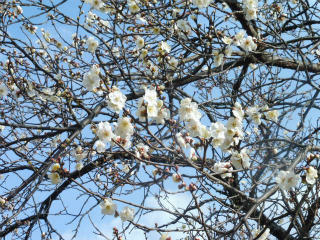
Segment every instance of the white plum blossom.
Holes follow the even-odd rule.
[[[237,169],[246,169],[250,167],[249,158],[248,154],[246,152],[246,148],[244,148],[239,152],[236,151],[232,153],[231,160],[233,166]]]
[[[229,170],[233,170],[232,166],[231,165],[229,162],[218,162],[214,164],[214,169],[213,169],[215,173],[220,174],[221,174],[221,177],[224,178],[228,177],[232,177],[232,173],[228,172]]]
[[[3,97],[7,95],[8,93],[8,89],[4,83],[0,84],[0,97]]]
[[[83,167],[83,163],[81,162],[77,162],[76,165],[76,167],[75,167],[77,171],[80,171]]]
[[[149,104],[153,105],[157,104],[157,93],[155,89],[154,88],[148,89],[150,88],[146,88],[145,91],[145,93],[143,99],[147,104]]]
[[[89,91],[94,91],[100,84],[100,79],[99,75],[100,71],[99,67],[97,65],[93,65],[90,70],[90,71],[84,74],[83,78],[83,82],[82,82],[84,87]]]
[[[258,0],[243,0],[243,5],[245,16],[247,21],[253,20],[257,18],[258,4]]]
[[[125,95],[116,87],[113,87],[110,93],[108,94],[107,99],[108,107],[115,111],[117,113],[118,113],[122,110],[125,105],[126,99],[127,99]]]
[[[197,158],[196,152],[194,148],[190,148],[189,157],[188,156],[189,160],[196,161],[198,157]]]
[[[128,2],[129,9],[131,13],[136,13],[140,11],[140,9],[136,1],[132,0],[128,0],[127,2]]]
[[[284,190],[288,190],[292,187],[295,187],[297,184],[300,177],[297,175],[292,171],[287,171],[281,170],[276,178],[276,181],[280,188]]]
[[[278,120],[279,113],[278,110],[270,110],[272,111],[268,111],[264,113],[265,117],[269,120],[271,120],[275,122],[279,121]]]
[[[50,179],[52,184],[59,184],[61,181],[60,175],[56,172],[52,172],[52,173],[48,175],[49,179]]]
[[[144,47],[144,39],[142,37],[138,36],[136,36],[135,42],[137,46],[138,49],[140,49]]]
[[[125,207],[124,207],[122,211],[120,213],[120,217],[122,221],[132,221],[134,218],[134,209],[131,208],[127,206]]]
[[[87,3],[91,5],[91,7],[97,10],[100,10],[104,5],[102,1],[103,0],[85,0],[85,3]]]
[[[51,170],[53,172],[55,172],[59,170],[60,168],[60,164],[58,163],[56,163],[52,165]]]
[[[232,38],[228,37],[229,36],[224,36],[222,39],[222,40],[225,44],[229,45],[233,42]]]
[[[194,0],[192,1],[194,5],[198,7],[199,9],[203,8],[207,8],[210,4],[212,0]]]
[[[170,60],[168,62],[168,68],[172,70],[175,70],[177,67],[179,62],[178,61],[175,57],[170,57]]]
[[[158,112],[156,117],[153,118],[153,119],[156,123],[157,124],[164,124],[166,120],[170,118],[170,113],[169,109],[161,107],[162,108],[158,108]]]
[[[215,57],[214,58],[214,64],[217,68],[218,67],[222,64],[224,58],[224,54],[223,53],[215,52],[214,53]]]
[[[131,147],[132,143],[130,139],[131,135],[124,138],[119,137],[121,136],[116,136],[114,137],[112,143],[111,141],[111,146],[116,146],[121,145],[121,147],[125,149],[129,149]]]
[[[306,181],[307,183],[312,185],[315,184],[317,177],[318,179],[318,174],[316,169],[314,167],[310,166],[309,168],[308,166],[306,177]]]
[[[185,148],[189,147],[189,143],[187,143],[187,142],[180,132],[175,135],[176,139],[176,140],[178,144],[182,149],[187,149]]]
[[[159,240],[163,240],[172,239],[170,238],[168,233],[164,233],[162,234],[161,235],[161,236]]]
[[[98,153],[102,153],[106,151],[105,150],[106,146],[104,142],[100,140],[97,140],[94,145],[94,146],[96,149]]]
[[[158,45],[158,51],[163,55],[170,53],[171,49],[171,47],[167,42],[161,41]]]
[[[190,98],[186,98],[182,100],[181,100],[180,104],[179,115],[181,120],[184,121],[190,121],[191,119],[195,120],[199,120],[200,119],[202,115],[201,114],[198,110],[198,106],[197,103],[193,102],[192,102]]]
[[[130,166],[128,164],[124,164],[122,170],[124,173],[129,173],[130,169]]]
[[[254,38],[253,38],[250,36],[249,36],[241,42],[241,47],[246,51],[255,51],[257,48],[257,46],[255,42],[254,43]]]
[[[203,127],[204,127],[199,120],[191,119],[189,120],[186,126],[186,127],[191,137],[202,137],[202,135]]]
[[[149,156],[148,154],[149,148],[150,147],[142,143],[140,143],[136,145],[136,151],[135,153],[138,158],[145,157],[143,158],[148,158]]]
[[[21,6],[19,5],[15,5],[17,6],[13,6],[15,7],[13,8],[16,15],[19,15],[23,13],[23,10]]]
[[[252,9],[246,8],[245,11],[246,16],[246,20],[251,21],[249,20],[253,20],[257,18],[257,9]]]
[[[111,53],[112,51],[112,54],[116,57],[120,57],[120,51],[119,47],[113,47]]]
[[[234,43],[236,46],[240,46],[241,44],[244,40],[245,31],[243,30],[239,31],[235,36],[234,39]]]
[[[242,120],[244,116],[244,112],[240,103],[236,102],[234,105],[233,109],[232,111],[234,116],[240,120]]]
[[[116,127],[115,133],[122,138],[131,137],[134,131],[133,124],[132,126],[130,118],[126,117],[122,117],[124,118],[118,118],[117,124]]]
[[[259,107],[255,106],[251,107],[249,107],[246,112],[247,114],[253,121],[256,125],[260,125],[261,123],[261,113],[259,111]]]
[[[99,44],[97,40],[93,37],[89,37],[86,42],[87,43],[88,51],[92,53],[94,53],[97,48]]]
[[[233,51],[231,46],[227,46],[224,51],[225,55],[225,56],[230,57],[232,56]]]
[[[117,205],[109,198],[107,198],[103,200],[104,201],[100,203],[101,210],[102,214],[107,215],[114,215],[117,208]]]
[[[97,20],[97,15],[93,13],[90,11],[89,11],[86,18],[86,22],[89,24],[93,24],[95,20],[96,18]]]
[[[111,142],[114,135],[112,131],[112,128],[109,122],[100,122],[98,125],[96,132],[96,133],[100,140],[106,143],[107,142]]]
[[[221,122],[215,122],[217,123],[212,123],[209,129],[212,139],[213,137],[212,143],[214,147],[218,147],[218,146],[222,145],[225,139],[225,133],[227,129],[225,127]]]
[[[82,159],[86,157],[87,153],[83,151],[81,146],[78,146],[76,149],[72,150],[71,155],[75,158],[77,162],[81,161]]]
[[[184,33],[188,36],[191,34],[191,28],[188,22],[184,20],[180,19],[181,20],[178,20],[176,24],[178,29]]]

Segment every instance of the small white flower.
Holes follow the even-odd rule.
[[[212,0],[194,0],[192,1],[194,5],[198,7],[199,9],[203,8],[207,8],[210,4]]]
[[[265,112],[265,117],[269,120],[273,120],[271,121],[277,122],[278,120],[279,113],[278,110],[271,110],[273,111],[269,111]]]
[[[122,211],[120,213],[120,217],[122,221],[132,221],[134,218],[134,209],[133,209],[129,207],[124,207]]]
[[[194,148],[190,148],[189,157],[188,156],[189,160],[196,161],[198,157],[197,158],[196,152]]]
[[[140,158],[140,157],[144,157],[146,158],[150,156],[148,154],[149,148],[150,147],[142,143],[140,143],[136,145],[136,156]]]
[[[240,120],[242,120],[244,116],[244,112],[240,103],[236,102],[234,106],[232,111],[234,116]]]
[[[122,118],[119,118],[117,122],[116,130],[116,134],[122,138],[131,137],[134,131],[133,125],[131,123],[130,118],[126,117]]]
[[[0,205],[4,206],[3,205],[7,202],[6,201],[4,198],[0,197]]]
[[[158,45],[158,51],[163,55],[170,53],[171,49],[171,47],[167,42],[161,41]]]
[[[203,130],[204,124],[203,126],[199,120],[196,120],[192,119],[187,123],[186,127],[188,131],[189,132],[191,137],[202,137]]]
[[[60,175],[56,172],[51,172],[53,173],[49,174],[49,179],[50,179],[52,184],[59,184],[61,181]]]
[[[106,146],[104,142],[100,140],[97,140],[94,145],[94,146],[96,149],[98,153],[102,153],[106,151],[105,150]]]
[[[114,215],[117,208],[116,204],[109,198],[107,198],[103,200],[104,201],[100,203],[101,210],[102,214],[107,215]]]
[[[128,173],[130,170],[130,166],[128,164],[124,164],[122,170],[124,173]]]
[[[246,51],[253,51],[257,49],[257,45],[255,44],[254,39],[250,36],[249,36],[241,42],[241,47]]]
[[[246,112],[251,119],[253,120],[256,125],[260,125],[261,123],[261,113],[259,113],[259,108],[256,106],[252,106],[254,107],[249,107]]]
[[[144,47],[144,39],[142,37],[138,36],[137,36],[135,40],[135,42],[137,46],[138,49],[140,49]]]
[[[229,170],[233,170],[233,169],[230,163],[228,162],[218,162],[214,164],[214,172],[218,174],[221,174],[221,177],[224,178],[228,177],[232,177],[232,173],[228,172]]]
[[[307,183],[312,185],[315,184],[317,177],[318,179],[318,175],[317,171],[314,167],[310,166],[310,168],[309,166],[307,170],[306,179]]]
[[[201,114],[198,110],[198,106],[197,103],[191,102],[191,100],[190,98],[186,98],[182,100],[181,99],[179,113],[181,121],[190,121],[191,119],[198,120],[200,119],[202,115]]]
[[[87,40],[87,42],[86,42],[88,47],[88,51],[92,53],[94,53],[97,48],[99,44],[97,40],[96,41],[93,37],[89,37]]]
[[[240,46],[244,39],[245,32],[246,31],[242,30],[238,32],[235,36],[234,42],[236,46]]]
[[[114,87],[113,87],[112,91],[109,94],[107,98],[108,106],[110,108],[116,112],[117,113],[118,113],[122,110],[125,105],[126,99],[127,99],[126,97],[118,88]]]
[[[184,20],[181,19],[177,21],[177,25],[178,29],[187,35],[187,36],[191,34],[191,28],[188,22]]]
[[[96,133],[100,140],[104,142],[111,142],[114,135],[112,131],[112,128],[109,122],[100,122],[98,125]]]
[[[169,234],[168,233],[165,233],[161,234],[161,236],[159,240],[167,240],[169,238]],[[171,239],[171,238],[170,237],[170,239]]]
[[[52,165],[51,170],[53,172],[55,172],[59,170],[60,168],[60,164],[58,163],[56,163]]]
[[[83,79],[83,85],[88,91],[92,91],[98,87],[100,83],[100,79],[99,75],[100,71],[99,67],[98,67],[95,65],[91,67],[90,71],[84,74]]]
[[[177,133],[175,137],[176,137],[177,142],[180,147],[184,149],[188,147],[189,145],[184,138],[180,132],[178,133]]]
[[[276,178],[276,181],[281,189],[285,190],[289,190],[291,187],[295,187],[297,184],[299,179],[299,175],[297,175],[292,171],[285,171],[281,170]]]
[[[233,41],[230,37],[226,36],[225,35],[222,39],[222,40],[225,44],[230,45]]]
[[[224,58],[224,54],[216,52],[215,55],[214,60],[214,64],[217,68],[218,67],[222,64]]]
[[[133,0],[128,0],[129,9],[131,13],[136,13],[140,11],[140,9],[136,2]]]
[[[222,145],[225,139],[225,134],[227,129],[225,127],[222,123],[218,122],[214,123],[212,123],[209,129],[212,138],[212,143],[214,147],[218,147],[218,146]]]
[[[7,95],[8,93],[8,89],[4,83],[3,82],[0,86],[0,97],[3,97]]]
[[[250,167],[249,158],[248,154],[246,153],[246,149],[244,148],[239,152],[233,152],[231,158],[232,165],[237,169],[245,169]]]
[[[230,117],[228,120],[227,124],[227,128],[230,129],[237,129],[235,128],[241,129],[242,127],[242,119],[236,118],[234,117]]]
[[[83,163],[82,162],[78,162],[76,165],[76,170],[79,171],[83,168]]]

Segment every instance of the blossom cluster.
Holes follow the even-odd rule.
[[[221,51],[217,51],[213,52],[214,56],[214,63],[216,67],[220,66],[223,62],[224,58],[232,56],[233,51],[232,48],[232,43],[236,46],[240,47],[247,52],[251,51],[255,51],[257,49],[256,38],[249,36],[245,37],[245,31],[241,30],[232,38],[225,36],[221,39],[226,45],[226,46],[222,52]]]
[[[168,109],[164,107],[163,103],[164,102],[157,97],[157,92],[155,88],[145,88],[145,93],[143,97],[139,98],[138,103],[138,108],[136,114],[138,117],[140,121],[146,121],[148,117],[149,118],[158,124],[164,124],[166,119],[169,119],[170,115],[170,113]]]
[[[52,184],[58,184],[62,181],[61,180],[59,173],[60,168],[61,168],[59,163],[54,163],[56,164],[53,164],[51,168],[51,172],[48,176],[51,181]]]
[[[257,17],[258,5],[258,1],[256,0],[243,0],[243,7],[246,19],[246,20],[250,21],[251,20],[255,20]]]
[[[89,91],[95,91],[100,84],[100,78],[99,73],[100,75],[100,69],[97,65],[93,65],[90,70],[90,71],[84,74],[83,78],[83,82],[82,82],[84,87]]]
[[[107,215],[115,215],[117,209],[117,205],[109,198],[105,198],[100,204],[102,214]],[[122,221],[132,221],[134,218],[134,209],[131,208],[127,206],[123,208],[123,209],[119,214]]]

